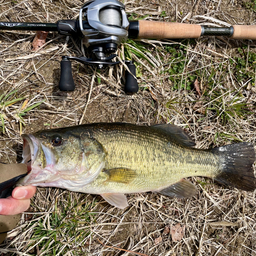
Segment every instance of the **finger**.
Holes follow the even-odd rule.
[[[18,199],[29,199],[34,196],[34,195],[36,191],[36,187],[32,186],[25,186],[21,187],[17,187],[13,190],[12,194],[13,198]]]
[[[9,198],[0,199],[0,214],[3,215],[14,215],[25,211],[29,208],[30,204],[30,200],[29,199],[19,200],[12,197],[7,197]]]

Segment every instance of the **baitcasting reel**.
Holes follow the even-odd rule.
[[[101,69],[107,66],[115,65],[121,63],[118,61],[112,61],[116,56],[115,52],[120,44],[127,39],[129,23],[125,12],[125,8],[123,4],[116,0],[94,0],[86,3],[80,10],[78,21],[58,21],[58,33],[67,35],[80,33],[83,37],[83,43],[91,52],[93,58],[79,57],[73,57],[63,56],[61,63],[61,73],[59,87],[61,91],[73,91],[75,87],[74,81],[73,80],[70,61],[75,60],[86,65],[90,65],[97,66],[97,68]],[[134,93],[138,91],[138,84],[137,84],[135,67],[132,62],[128,62],[127,65],[131,71],[126,73],[126,78],[125,91],[128,93]]]

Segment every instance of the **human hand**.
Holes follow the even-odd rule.
[[[11,196],[7,198],[0,199],[0,215],[14,215],[20,213],[27,210],[29,208],[30,204],[30,198],[33,197],[36,191],[36,187],[32,186],[22,186],[20,187],[16,187],[13,191]]]
[[[6,198],[1,198],[0,201],[0,215],[15,215],[24,211],[28,209],[30,204],[30,198],[35,194],[36,190],[37,189],[33,186],[19,186],[15,188],[14,188],[12,192],[12,196],[10,196]],[[7,181],[20,175],[26,174],[27,172],[27,166],[24,164],[0,164],[0,183],[3,182]]]

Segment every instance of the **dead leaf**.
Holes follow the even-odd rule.
[[[203,105],[203,102],[202,101],[198,101],[194,104],[193,109],[194,110],[202,114],[205,114],[206,113],[206,109]]]
[[[213,128],[213,127],[209,125],[210,126],[203,126],[202,129],[205,130],[212,130]]]
[[[23,103],[21,109],[20,108],[21,111],[25,109],[28,103],[29,99],[26,99]]]
[[[156,245],[162,242],[162,237],[161,236],[155,239],[155,243]]]
[[[157,98],[154,92],[149,88],[148,88],[150,92],[152,98],[156,101],[157,101]]]
[[[46,39],[49,32],[45,31],[37,31],[36,35],[32,43],[32,51],[36,51],[42,47],[46,42]]]
[[[201,97],[201,94],[200,87],[198,79],[197,78],[194,82],[194,87],[199,96]]]
[[[185,226],[181,226],[180,223],[177,224],[171,227],[171,232],[172,240],[175,242],[182,240],[183,236],[184,238],[185,232]]]
[[[163,235],[166,235],[170,233],[170,227],[169,226],[165,226],[163,233]]]

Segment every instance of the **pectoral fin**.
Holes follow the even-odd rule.
[[[100,195],[110,204],[118,208],[123,209],[127,207],[128,205],[127,199],[125,195],[121,193],[105,193]]]
[[[160,193],[167,196],[181,198],[191,197],[195,195],[197,191],[196,187],[191,183],[190,182],[185,180],[181,180],[181,181],[170,186],[160,191],[157,191]]]
[[[123,168],[116,168],[112,169],[106,170],[104,172],[109,176],[108,179],[108,181],[113,182],[125,183],[127,184],[131,182],[136,176],[136,172],[134,170]]]

